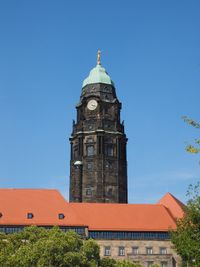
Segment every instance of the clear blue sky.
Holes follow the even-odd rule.
[[[112,1],[76,0],[72,1],[60,0],[8,0],[0,2],[0,187],[19,188],[55,188],[60,190],[64,196],[68,199],[69,169],[69,139],[71,132],[72,120],[75,119],[75,105],[79,100],[82,82],[96,63],[96,52],[99,47],[102,51],[102,64],[115,82],[118,97],[123,104],[122,117],[125,121],[125,127],[128,139],[128,163],[129,203],[154,203],[168,191],[183,201],[186,201],[185,193],[189,184],[198,182],[200,175],[199,157],[188,154],[184,151],[185,142],[189,142],[200,135],[198,130],[186,125],[181,119],[182,114],[200,121],[200,0],[167,0],[140,0]]]

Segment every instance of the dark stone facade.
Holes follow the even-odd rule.
[[[96,84],[89,84],[84,87],[80,98],[80,103],[76,106],[77,112],[77,120],[73,124],[72,134],[70,139],[71,145],[70,176],[70,202],[100,202],[123,203],[127,203],[127,170],[126,147],[127,139],[124,130],[123,121],[121,124],[120,117],[121,104],[117,99],[114,86],[97,82]]]

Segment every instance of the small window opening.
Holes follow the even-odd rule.
[[[163,254],[161,255],[166,254],[167,254],[167,250],[166,247],[161,247],[160,250],[160,254]]]
[[[90,170],[92,169],[93,165],[90,161],[88,164],[87,162],[87,169]]]
[[[64,219],[65,217],[66,216],[62,213],[59,213],[58,216],[59,219]]]
[[[108,196],[112,196],[113,195],[113,191],[112,188],[109,188],[108,192]]]
[[[110,246],[106,246],[104,249],[104,256],[110,256],[111,254],[111,250]]]
[[[88,196],[92,195],[92,191],[89,187],[87,190],[86,188],[86,195]]]
[[[119,247],[119,251],[118,252],[119,256],[125,256],[125,248],[123,247]]]
[[[132,253],[135,255],[139,254],[139,252],[138,247],[132,247]]]
[[[34,217],[33,213],[27,213],[27,219],[32,219]]]
[[[108,156],[113,156],[114,155],[113,146],[111,145],[106,145],[105,148],[105,154]]]
[[[94,154],[94,146],[88,146],[87,149],[87,155],[89,156],[93,156]]]
[[[151,255],[149,254],[153,254],[153,248],[151,247],[147,247],[146,250],[146,254]]]

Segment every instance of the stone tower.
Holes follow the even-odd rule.
[[[89,76],[84,80],[80,100],[76,107],[77,111],[77,117],[76,122],[73,122],[73,128],[70,140],[71,144],[70,177],[70,202],[100,202],[123,203],[127,203],[127,168],[126,147],[127,139],[124,130],[124,126],[120,119],[121,104],[117,98],[114,83],[108,75],[105,69],[101,66],[100,57],[100,51],[98,51],[97,62],[96,67],[91,70]]]

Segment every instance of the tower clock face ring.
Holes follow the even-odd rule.
[[[94,99],[93,99],[89,101],[87,105],[87,108],[90,110],[95,110],[97,108],[98,104],[96,100]]]

